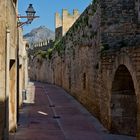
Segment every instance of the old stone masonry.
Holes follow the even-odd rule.
[[[81,103],[93,114],[97,117],[104,126],[112,133],[132,136],[140,140],[140,8],[140,0],[96,0],[86,8],[84,12],[80,15],[75,11],[76,16],[75,23],[67,14],[66,10],[63,11],[62,20],[58,14],[56,14],[56,40],[52,47],[46,51],[45,55],[41,53],[33,57],[31,55],[29,61],[30,65],[30,79],[55,84],[62,87],[78,100]],[[66,21],[72,21],[73,25],[68,25]]]
[[[28,57],[26,49],[27,46],[28,48],[28,44],[24,39],[23,41],[22,29],[19,27],[17,27],[18,23],[17,12],[17,0],[0,0],[0,140],[8,140],[9,134],[9,132],[15,132],[17,128],[17,124],[19,115],[19,107],[21,107],[22,103],[22,92],[23,88],[25,90],[27,86],[28,76],[28,68],[27,61]]]

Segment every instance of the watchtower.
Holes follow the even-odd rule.
[[[58,14],[60,13],[55,13],[55,38],[58,39],[65,35],[65,34],[73,24],[78,18],[80,15],[77,9],[75,9],[73,10],[73,14],[71,15],[68,11],[67,9],[63,9],[62,12],[62,17]]]

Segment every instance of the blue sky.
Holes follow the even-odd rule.
[[[69,12],[72,13],[73,9],[77,9],[82,13],[86,7],[90,4],[92,0],[19,0],[18,9],[18,10],[21,15],[25,15],[25,12],[27,8],[30,3],[34,5],[33,6],[37,13],[35,14],[41,17],[40,18],[33,21],[31,25],[26,25],[23,27],[24,31],[24,34],[31,31],[31,29],[44,25],[50,29],[54,31],[54,16],[55,12],[57,12],[62,13],[62,9],[68,9]]]

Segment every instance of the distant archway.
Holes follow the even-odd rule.
[[[136,136],[137,126],[137,101],[133,82],[132,77],[129,71],[125,65],[120,65],[117,70],[115,74],[115,76],[112,85],[111,105],[111,132],[117,134],[121,134],[125,135]]]

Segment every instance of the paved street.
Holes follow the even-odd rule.
[[[136,140],[133,138],[114,135],[109,134],[106,129],[102,127],[96,118],[95,118],[89,113],[73,98],[69,95],[62,89],[58,87],[52,85],[41,83],[36,82],[34,83],[30,83],[28,89],[27,99],[24,104],[23,107],[20,112],[20,117],[18,129],[16,133],[10,135],[10,140]]]

